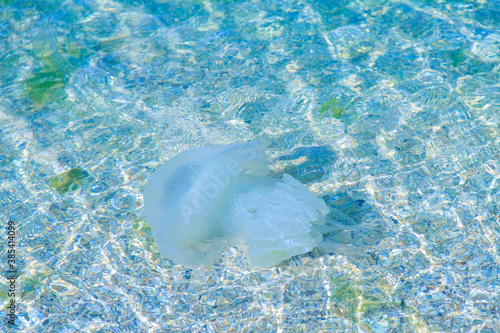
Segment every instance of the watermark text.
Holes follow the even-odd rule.
[[[8,282],[8,291],[7,295],[9,298],[9,302],[6,307],[7,311],[7,323],[12,326],[16,325],[16,306],[17,308],[16,299],[16,280],[17,276],[16,255],[16,227],[15,222],[9,220],[6,227],[7,231],[7,256],[6,275]]]

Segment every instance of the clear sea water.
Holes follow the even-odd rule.
[[[499,0],[423,1],[213,0],[89,0],[45,1],[0,0],[0,224],[1,267],[0,290],[0,332],[500,332],[500,4]],[[354,246],[365,254],[313,252],[294,257],[273,268],[251,268],[243,253],[228,247],[214,265],[184,267],[159,256],[144,217],[142,194],[147,178],[157,167],[181,151],[204,145],[247,141],[260,137],[266,141],[273,172],[290,174],[363,229],[329,234],[333,241]],[[16,329],[8,325],[7,225],[9,219],[17,224]]]

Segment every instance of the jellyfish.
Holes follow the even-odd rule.
[[[188,265],[212,264],[222,250],[228,246],[236,247],[247,255],[251,265],[258,267],[269,267],[293,256],[309,252],[323,240],[323,233],[338,228],[333,224],[325,225],[327,215],[330,211],[323,200],[318,197],[292,176],[285,174],[279,179],[269,176],[269,165],[265,152],[265,146],[260,140],[247,143],[236,143],[225,145],[200,147],[182,152],[158,168],[148,179],[144,193],[145,216],[160,254],[177,264]]]

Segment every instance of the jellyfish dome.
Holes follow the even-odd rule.
[[[313,227],[325,224],[325,218],[329,211],[325,203],[298,181],[286,173],[281,179],[268,176],[268,162],[263,145],[259,140],[248,143],[237,143],[226,145],[202,147],[185,151],[177,155],[157,169],[148,179],[144,193],[144,201],[146,220],[151,229],[158,250],[162,255],[178,264],[193,265],[212,263],[220,252],[227,246],[234,246],[246,253],[252,266],[272,266],[293,256],[311,251],[323,238],[322,234]]]

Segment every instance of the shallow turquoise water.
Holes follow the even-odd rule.
[[[6,227],[9,219],[17,223],[17,330],[31,332],[500,332],[499,223],[500,185],[500,3],[496,1],[177,1],[30,1],[0,0],[0,217]],[[352,244],[368,255],[315,252],[293,258],[273,268],[252,269],[238,249],[228,248],[214,265],[190,267],[175,265],[157,253],[144,218],[142,194],[147,177],[165,161],[181,151],[202,145],[248,141],[259,136],[267,142],[273,173],[288,172],[348,217],[345,222],[369,226],[363,230],[329,235],[339,243]],[[0,280],[0,298],[8,304],[6,272]],[[1,228],[2,259],[7,257],[7,229]],[[6,322],[7,313],[3,305],[0,317]]]

